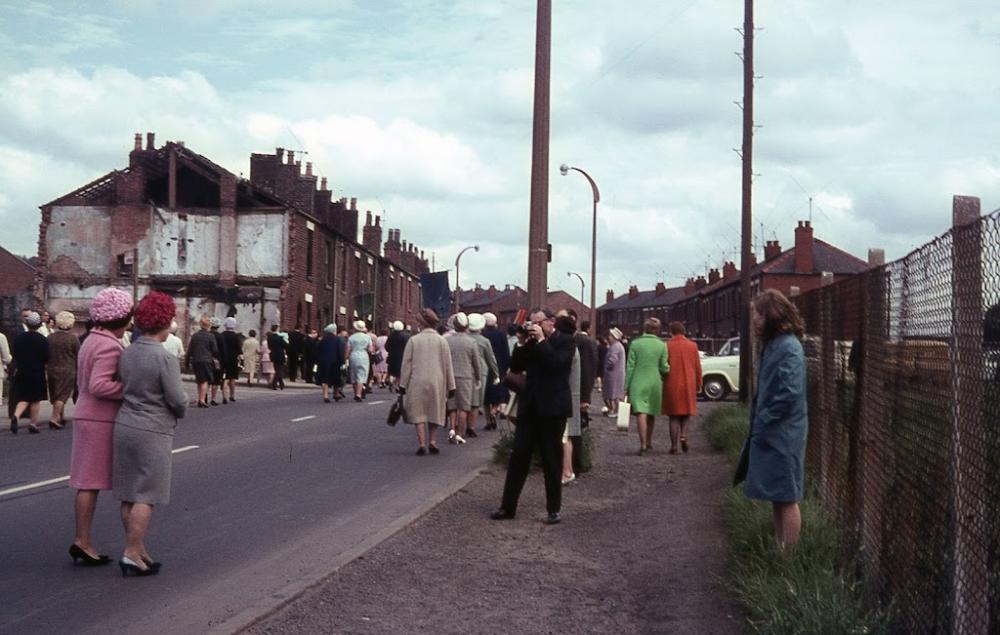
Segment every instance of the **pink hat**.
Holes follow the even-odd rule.
[[[90,317],[97,323],[113,322],[129,316],[133,307],[132,295],[116,288],[105,288],[98,293],[92,302],[90,310]]]

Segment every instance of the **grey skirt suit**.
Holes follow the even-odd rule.
[[[182,387],[178,360],[157,341],[148,337],[142,337],[123,352],[119,362],[119,373],[124,389],[124,400],[116,418],[114,430],[114,455],[112,475],[112,487],[115,498],[123,501],[155,505],[168,503],[170,499],[173,437],[178,419],[184,417],[188,399]]]

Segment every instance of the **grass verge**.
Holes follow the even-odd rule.
[[[769,635],[810,633],[821,634],[876,634],[889,632],[892,612],[882,609],[870,609],[865,606],[863,585],[855,574],[855,562],[841,563],[842,548],[840,531],[818,497],[809,494],[800,504],[803,528],[798,546],[788,552],[779,551],[774,539],[770,504],[748,500],[739,488],[730,488],[723,496],[723,512],[730,550],[730,585],[737,598],[747,611],[751,631]],[[734,464],[747,434],[748,411],[742,405],[727,405],[716,409],[705,420],[704,429],[712,447],[727,454]]]
[[[508,464],[513,445],[514,431],[501,430],[498,440],[494,443],[492,460],[494,464],[505,466]],[[593,459],[593,454],[595,450],[595,439],[589,427],[582,431],[582,447],[580,459],[580,473],[586,473],[592,469]],[[533,456],[532,466],[541,466],[541,459],[540,452],[536,449]]]

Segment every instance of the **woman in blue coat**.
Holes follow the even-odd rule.
[[[751,410],[750,434],[744,451],[747,455],[748,461],[744,490],[747,497],[772,502],[776,538],[780,547],[792,546],[797,542],[801,525],[798,501],[803,497],[804,465],[808,418],[806,396],[806,375],[804,355],[800,340],[804,334],[804,324],[795,306],[777,290],[766,290],[752,301],[752,327],[761,344],[756,393]]]
[[[336,324],[329,324],[324,330],[324,335],[318,346],[316,381],[322,385],[322,395],[324,403],[330,403],[331,391],[334,400],[339,401],[343,396],[342,390],[343,382],[341,370],[345,363],[345,358],[343,341],[336,334],[337,328]]]

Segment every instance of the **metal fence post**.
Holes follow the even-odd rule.
[[[958,634],[987,634],[989,627],[989,538],[986,534],[986,455],[988,444],[983,416],[983,385],[985,369],[983,342],[983,244],[979,197],[954,196],[953,206],[952,299],[951,384],[954,397],[952,412],[952,560],[952,632]]]
[[[819,405],[820,459],[820,485],[825,499],[832,502],[840,499],[840,492],[834,491],[838,481],[832,467],[834,458],[833,453],[833,396],[830,389],[834,382],[835,368],[834,361],[835,343],[833,338],[832,313],[832,291],[833,275],[823,271],[821,278],[821,287],[818,291],[820,299],[820,342],[819,361],[820,359]]]

